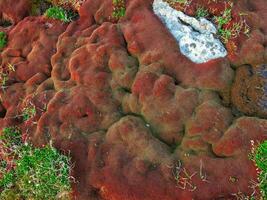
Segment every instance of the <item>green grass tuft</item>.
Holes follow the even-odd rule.
[[[207,17],[209,16],[209,11],[203,7],[202,6],[198,6],[197,10],[196,11],[196,15],[195,13],[196,17],[196,18]]]
[[[57,19],[62,21],[65,22],[70,22],[71,20],[71,16],[70,18],[67,12],[67,11],[60,7],[55,6],[53,7],[52,7],[46,10],[45,15],[46,16],[49,18]]]
[[[7,36],[5,32],[0,31],[0,49],[4,48],[6,46],[7,42]]]
[[[2,130],[2,134],[0,136],[0,141],[3,148],[7,148],[13,151],[13,152],[17,149],[22,145],[21,134],[20,130],[16,127],[14,126],[12,127],[7,127]]]
[[[261,190],[262,199],[267,199],[267,140],[257,146],[256,148],[253,148],[252,153],[250,156],[250,159],[254,161],[259,170],[259,174],[258,177],[260,192]]]
[[[126,10],[125,0],[112,0],[113,8],[112,17],[118,20],[119,19],[124,16],[125,16]]]
[[[70,199],[71,187],[71,179],[70,172],[71,170],[70,157],[60,154],[52,145],[48,145],[42,148],[36,148],[27,143],[23,143],[21,137],[21,133],[16,127],[8,127],[3,129],[0,139],[1,145],[3,147],[3,152],[0,159],[0,200],[22,199],[41,200]]]
[[[23,121],[26,121],[31,118],[35,116],[36,114],[36,109],[34,105],[32,104],[28,106],[23,109],[22,113]]]
[[[261,171],[259,175],[260,187],[259,185],[263,198],[263,199],[267,199],[267,140],[262,143],[256,148],[255,155],[254,159],[257,166]]]

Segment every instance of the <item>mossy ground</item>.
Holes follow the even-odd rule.
[[[21,131],[16,127],[8,127],[3,129],[0,138],[0,143],[2,151],[0,161],[0,200],[23,199],[39,200],[70,199],[71,189],[71,179],[70,172],[71,168],[70,161],[70,157],[63,155],[54,148],[51,144],[41,148],[36,148],[26,142],[23,142],[21,138]]]
[[[262,197],[262,199],[265,200],[267,199],[267,140],[264,141],[264,142],[257,145],[256,148],[254,147],[253,146],[252,153],[250,156],[250,159],[254,161],[259,171],[258,172],[258,178],[259,186],[258,184]]]

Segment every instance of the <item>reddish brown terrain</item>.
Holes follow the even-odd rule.
[[[42,16],[31,16],[31,3],[27,0],[0,0],[0,13],[1,21],[10,21],[10,27],[0,23],[0,30],[8,34],[8,45],[2,50],[0,58],[1,70],[8,72],[7,87],[1,90],[0,119],[0,128],[16,125],[22,129],[24,134],[38,147],[52,140],[55,146],[63,152],[70,152],[74,164],[73,175],[77,181],[73,185],[75,199],[83,200],[227,200],[240,198],[258,191],[252,185],[257,179],[256,168],[248,156],[251,150],[251,140],[262,142],[267,138],[267,0],[236,0],[234,6],[235,12],[247,12],[246,19],[251,29],[250,37],[240,37],[235,49],[228,57],[213,60],[203,64],[195,64],[179,52],[178,44],[152,10],[152,0],[126,0],[126,15],[117,21],[110,16],[113,10],[112,0],[86,0],[78,10],[79,18],[69,23],[65,23]],[[23,121],[20,116],[24,107],[32,103],[37,109],[37,114],[29,120]],[[15,71],[7,71],[8,64],[14,65]]]

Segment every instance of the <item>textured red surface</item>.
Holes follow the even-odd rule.
[[[180,53],[178,44],[158,18],[153,13],[150,0],[127,0],[126,16],[115,22],[111,19],[112,7],[112,0],[86,0],[79,10],[80,19],[67,24],[42,17],[26,17],[29,7],[27,3],[18,4],[11,10],[12,3],[0,0],[0,12],[2,16],[7,12],[14,23],[10,28],[1,28],[8,33],[8,45],[1,53],[0,61],[3,69],[7,68],[8,64],[13,64],[16,71],[10,73],[6,88],[1,90],[0,127],[16,125],[22,129],[24,134],[36,145],[42,145],[52,139],[56,147],[64,152],[70,151],[75,166],[72,172],[77,182],[72,185],[77,199],[94,200],[98,199],[111,200],[191,200],[236,199],[236,194],[250,195],[253,191],[250,181],[256,181],[256,170],[254,164],[248,158],[251,146],[251,140],[260,141],[267,139],[267,126],[266,113],[257,104],[263,93],[254,91],[253,87],[263,88],[262,79],[256,73],[258,67],[267,62],[266,10],[267,4],[266,0],[238,0],[235,5],[236,12],[248,12],[246,17],[251,28],[250,38],[241,37],[239,43],[240,47],[235,56],[217,59],[201,65],[193,63]],[[35,105],[38,113],[32,118],[23,122],[21,115],[22,111],[29,103]],[[248,75],[249,67],[254,72],[253,77]],[[247,93],[246,86],[251,88]]]

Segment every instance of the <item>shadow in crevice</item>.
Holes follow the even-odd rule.
[[[0,21],[0,27],[6,28],[9,27],[13,25],[12,21],[7,19],[1,18]]]
[[[7,110],[5,109],[1,102],[0,103],[0,118],[4,118],[6,115]]]

